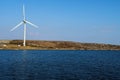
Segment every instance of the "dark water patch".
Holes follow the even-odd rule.
[[[3,51],[1,49],[0,54],[0,80],[120,80],[120,51],[50,51],[48,50],[44,51],[40,50],[36,51],[26,51],[28,50],[21,51],[23,50],[13,51],[11,50]]]

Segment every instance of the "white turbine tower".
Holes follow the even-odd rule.
[[[30,22],[26,20],[25,13],[25,8],[23,4],[23,21],[18,24],[18,25],[11,29],[11,31],[13,31],[19,27],[23,24],[24,26],[24,39],[23,46],[26,46],[26,25],[27,23],[36,28],[37,28],[39,27]]]

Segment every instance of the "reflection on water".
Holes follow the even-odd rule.
[[[26,51],[28,50],[20,51],[12,51],[9,50],[5,51],[0,51],[0,80],[120,80],[120,51],[38,51]]]

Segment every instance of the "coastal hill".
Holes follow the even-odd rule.
[[[31,40],[27,40],[26,44],[28,45],[25,47],[21,46],[23,45],[23,40],[0,40],[0,49],[8,49],[12,50],[10,49],[16,50],[17,48],[17,50],[21,49],[22,50],[26,49],[30,50],[28,49],[33,50],[120,50],[120,45],[103,44],[91,43],[82,43],[78,42],[66,41],[45,41]]]

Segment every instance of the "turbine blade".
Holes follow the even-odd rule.
[[[25,6],[23,4],[23,17],[25,21]]]
[[[38,28],[38,26],[28,21],[25,22],[36,28]]]
[[[23,24],[23,22],[20,22],[19,24],[10,30],[11,31],[13,31],[17,28]]]

